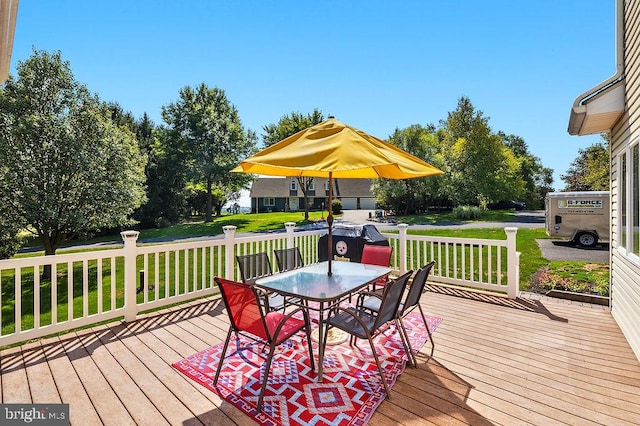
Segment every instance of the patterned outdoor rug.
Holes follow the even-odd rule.
[[[300,333],[276,349],[265,394],[262,413],[257,413],[256,406],[260,388],[260,376],[266,353],[258,355],[263,348],[262,344],[243,338],[238,341],[231,340],[217,386],[212,383],[223,346],[222,342],[172,365],[176,369],[211,390],[261,424],[266,425],[365,425],[385,397],[385,392],[367,340],[358,340],[358,346],[350,347],[348,342],[327,347],[324,359],[323,382],[316,382],[317,373],[311,370],[305,338]],[[388,331],[376,338],[375,342],[390,388],[405,368],[406,358],[402,344],[393,326]],[[414,351],[418,350],[427,342],[428,336],[418,312],[413,312],[404,320]],[[442,321],[440,317],[426,316],[432,334]],[[314,356],[317,356],[317,345],[314,344]]]

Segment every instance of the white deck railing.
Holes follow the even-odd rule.
[[[235,255],[265,251],[271,254],[275,248],[300,247],[305,264],[318,260],[318,242],[327,230],[294,232],[295,223],[286,223],[286,233],[268,233],[251,236],[235,236],[235,226],[224,227],[225,238],[154,245],[140,245],[136,243],[139,233],[135,231],[123,231],[124,247],[76,253],[0,260],[1,293],[0,346],[7,345],[121,317],[128,321],[134,321],[140,312],[212,294],[217,291],[212,278],[219,275],[229,279],[239,279]],[[519,281],[519,256],[515,245],[516,228],[505,228],[507,240],[488,240],[408,235],[408,225],[399,224],[399,234],[383,233],[395,250],[391,266],[399,273],[418,268],[432,260],[436,262],[429,281],[472,287],[505,293],[511,298],[517,297]]]

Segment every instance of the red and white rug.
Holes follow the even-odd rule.
[[[339,345],[327,346],[324,359],[323,382],[317,382],[317,373],[311,370],[308,358],[308,349],[304,336],[299,334],[276,349],[265,393],[262,413],[257,413],[256,406],[260,388],[260,377],[267,352],[260,353],[264,345],[242,338],[238,341],[231,340],[217,386],[212,385],[223,346],[222,342],[173,364],[175,368],[207,388],[216,393],[259,423],[265,425],[365,425],[385,397],[385,392],[367,340],[358,340],[358,346],[350,347],[348,341]],[[406,359],[402,344],[393,326],[388,331],[376,338],[375,343],[390,388],[405,369]],[[418,311],[405,318],[405,323],[415,352],[427,342],[428,336]],[[426,316],[432,334],[442,321],[440,317]],[[317,360],[317,345],[314,344],[314,354]]]

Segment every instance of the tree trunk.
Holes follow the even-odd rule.
[[[211,222],[212,220],[212,184],[211,179],[207,179],[207,202],[205,214],[205,222]]]
[[[304,220],[307,221],[309,220],[309,216],[308,195],[308,185],[309,183],[308,178],[300,177],[298,177],[297,179],[300,187],[303,193],[304,213]]]
[[[43,235],[41,238],[46,256],[56,255],[57,246],[51,237],[47,235]],[[50,281],[52,274],[52,268],[50,264],[45,264],[42,271],[41,278],[40,276],[41,281]]]

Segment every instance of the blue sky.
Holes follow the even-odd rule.
[[[63,59],[69,61],[76,78],[104,100],[115,101],[139,118],[146,111],[156,124],[161,124],[160,107],[176,100],[181,87],[202,84],[223,89],[238,111],[245,127],[262,134],[262,127],[293,111],[307,113],[315,109],[385,140],[395,129],[415,124],[437,124],[456,108],[459,97],[465,96],[488,117],[491,129],[523,137],[533,154],[541,158],[543,164],[554,169],[555,188],[563,188],[561,178],[580,149],[600,140],[600,136],[568,136],[567,125],[571,107],[576,97],[615,73],[615,4],[614,0],[462,1],[249,1],[204,1],[129,0],[55,1],[20,0],[11,67],[14,76],[16,63],[29,57],[33,49],[62,52]]]

